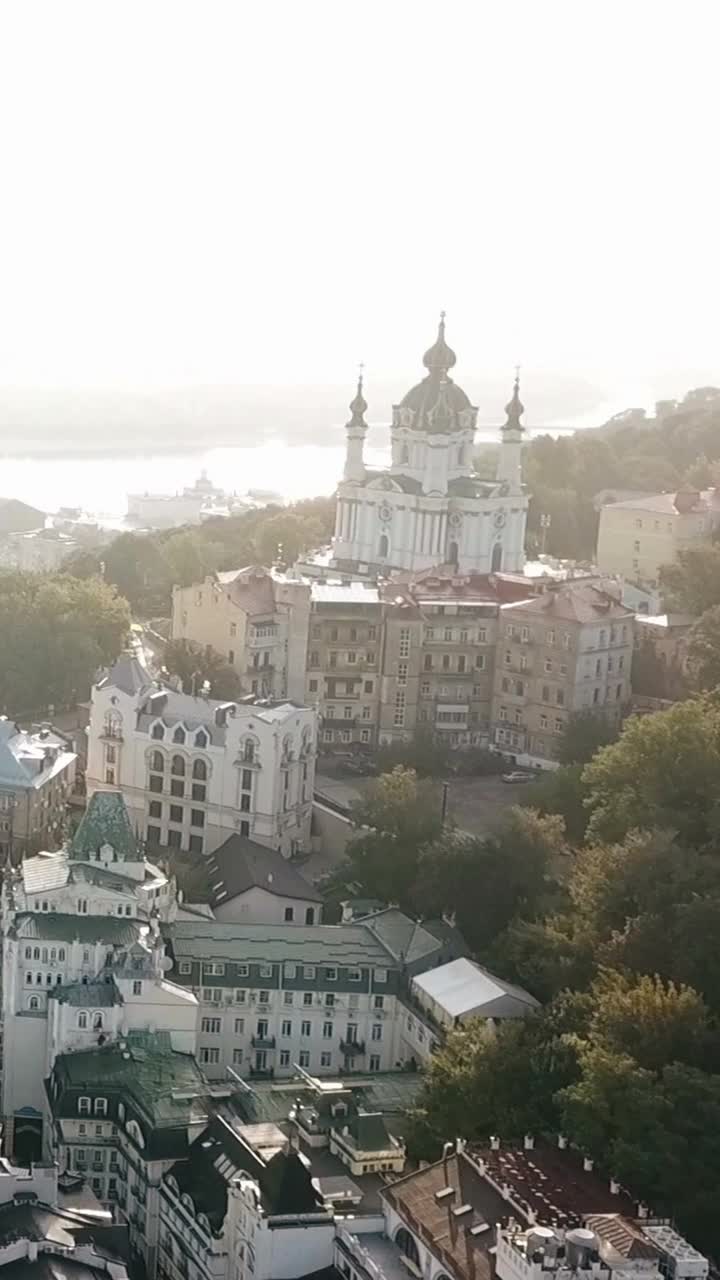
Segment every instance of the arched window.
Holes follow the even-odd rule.
[[[29,1002],[28,1006],[30,1010],[38,1010],[40,1007],[40,997],[34,995],[29,998]]]
[[[35,978],[36,985],[42,985],[43,979],[43,974],[38,972],[36,975],[36,980]]]
[[[165,735],[165,727],[161,722],[157,722],[152,726],[151,735],[152,739],[157,740],[163,740]]]
[[[26,947],[25,950],[25,958],[28,959],[32,959],[32,948],[30,947]]]
[[[43,946],[41,956],[43,964],[48,964],[48,948]]]
[[[456,567],[458,564],[459,552],[458,543],[455,541],[450,541],[448,548],[448,563]]]
[[[105,716],[104,723],[104,732],[107,737],[116,738],[120,738],[122,730],[122,716],[116,711],[108,711]]]
[[[246,740],[244,744],[243,757],[245,763],[250,763],[254,762],[255,756],[255,744],[250,740]]]
[[[33,950],[33,959],[38,960],[40,959],[40,948],[36,946]]]
[[[56,976],[56,985],[59,985],[58,986],[62,984],[62,975],[58,973]]]
[[[186,734],[184,728],[179,724],[175,729],[173,733],[172,741],[177,744],[185,744]]]
[[[176,776],[184,776],[186,769],[185,762],[182,756],[176,754],[172,758],[171,769],[171,773]]]
[[[200,729],[195,736],[194,742],[196,747],[205,749],[208,744],[208,735],[204,729]]]
[[[501,570],[502,564],[503,551],[502,544],[498,542],[494,545],[492,553],[491,568],[492,572],[497,572]]]
[[[203,782],[207,780],[207,764],[202,760],[196,759],[193,764],[192,773],[193,779]]]
[[[58,952],[58,960],[62,962],[65,961],[65,948],[60,948]]]
[[[151,754],[150,767],[153,772],[163,772],[165,763],[163,753],[156,751]]]
[[[51,962],[55,962],[57,958],[57,953],[56,948],[51,948],[50,953],[50,958]]]
[[[418,1247],[412,1235],[402,1226],[398,1231],[395,1237],[395,1242],[401,1253],[419,1268],[420,1262]]]
[[[389,542],[387,534],[382,534],[379,541],[378,554],[381,559],[387,557],[389,548]]]
[[[98,1012],[93,1015],[93,1030],[103,1030],[103,1017],[102,1013]]]
[[[52,973],[48,972],[46,976],[46,985],[50,986],[51,985],[53,984],[53,977]]]
[[[87,1029],[88,1023],[88,1013],[85,1011],[80,1011],[77,1016],[77,1024],[79,1029]]]
[[[27,973],[26,971],[26,984],[32,984],[33,980],[33,976],[32,972],[28,971]]]

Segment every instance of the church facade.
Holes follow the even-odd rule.
[[[496,480],[487,481],[474,474],[473,453],[477,409],[449,375],[457,357],[446,341],[443,315],[436,340],[422,358],[428,374],[393,408],[390,467],[376,472],[364,466],[364,445],[368,428],[364,416],[367,409],[361,378],[346,427],[347,445],[344,475],[338,489],[332,565],[343,571],[383,575],[394,570],[420,571],[440,564],[453,564],[459,572],[484,574],[494,571],[523,571],[528,497],[522,483],[521,458],[524,429],[519,421],[523,412],[517,378],[502,431]]]

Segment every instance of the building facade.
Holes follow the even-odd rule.
[[[501,606],[492,709],[492,739],[494,748],[514,756],[520,764],[551,767],[557,762],[557,747],[571,716],[582,712],[598,715],[617,727],[630,698],[634,613],[598,587],[579,583],[548,591],[534,599]]]
[[[185,639],[203,648],[209,646],[222,655],[238,674],[246,694],[303,701],[308,634],[307,625],[310,602],[309,585],[278,571],[251,566],[240,570],[217,573],[206,578],[202,584],[173,588],[172,639]]]
[[[5,717],[0,717],[0,858],[17,860],[43,847],[56,846],[62,837],[68,797],[74,786],[77,760],[66,739],[48,726],[37,726],[26,732]]]
[[[473,450],[477,412],[464,391],[449,376],[457,358],[445,340],[445,322],[441,317],[437,340],[422,357],[428,375],[394,407],[391,430],[392,459],[389,469],[374,472],[364,465],[364,443],[368,428],[364,417],[367,407],[360,381],[346,429],[347,444],[344,474],[338,492],[332,563],[340,569],[370,574],[392,570],[420,570],[448,562],[464,572],[487,573],[501,569],[520,570],[524,562],[524,544],[528,499],[522,484],[521,465],[523,430],[520,419],[523,412],[517,380],[502,431],[496,481],[487,482],[474,473]]]
[[[114,787],[124,795],[132,821],[151,847],[175,849],[207,855],[235,832],[289,855],[308,846],[317,737],[315,710],[298,704],[251,696],[239,702],[222,702],[206,697],[194,697],[155,683],[135,657],[125,656],[93,687],[89,728],[87,783],[89,796],[98,788]]]
[[[660,566],[675,563],[680,551],[707,543],[720,523],[720,492],[715,489],[700,491],[687,487],[675,493],[654,494],[603,505],[600,512],[596,561],[602,572],[621,575],[629,580],[654,588],[658,587]]]

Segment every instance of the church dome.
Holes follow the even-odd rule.
[[[456,354],[445,341],[445,320],[442,312],[436,342],[424,353],[423,362],[429,374],[408,392],[397,407],[396,424],[434,433],[450,433],[474,426],[476,412],[465,392],[448,376],[448,371],[456,364]]]

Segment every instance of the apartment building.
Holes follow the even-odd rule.
[[[353,1071],[378,1072],[390,1070],[400,1061],[399,1008],[411,977],[456,956],[455,945],[392,908],[354,924],[308,926],[178,921],[168,929],[168,951],[173,960],[172,980],[193,990],[200,1004],[198,1063],[211,1080],[224,1078],[228,1067],[251,1078],[292,1076],[297,1066],[318,1075]]]
[[[185,639],[203,648],[209,646],[221,654],[238,673],[245,692],[273,698],[302,701],[304,695],[310,597],[308,584],[276,570],[252,566],[207,576],[203,582],[185,588],[176,586],[173,590],[172,639]]]
[[[317,738],[315,710],[298,704],[250,695],[239,702],[223,702],[202,696],[191,696],[155,682],[133,655],[123,655],[92,689],[88,739],[87,794],[101,788],[113,787],[123,794],[133,822],[152,848],[176,849],[206,855],[235,833],[289,855],[308,846]]]
[[[3,715],[0,719],[0,858],[17,860],[41,847],[59,843],[67,810],[67,799],[74,785],[77,759],[67,740],[48,725],[38,725],[27,732]]]
[[[634,613],[596,585],[578,583],[549,590],[534,599],[501,606],[492,709],[492,743],[496,749],[513,754],[520,764],[551,768],[557,757],[557,744],[572,713],[589,711],[617,724],[630,697]]]
[[[373,746],[377,744],[380,696],[381,647],[383,636],[383,606],[378,587],[358,582],[349,584],[331,583],[313,583],[311,589],[307,673],[305,700],[308,705],[316,707],[321,721],[321,746],[325,748],[334,744],[346,748],[355,744]]]
[[[2,1014],[5,1051],[2,1078],[2,1107],[5,1149],[24,1161],[37,1160],[48,1141],[44,1080],[55,1058],[64,1051],[86,1050],[118,1037],[123,1029],[153,1027],[167,1032],[177,1049],[194,1052],[197,1004],[189,992],[166,981],[158,922],[172,919],[178,909],[174,882],[144,858],[120,794],[96,792],[71,843],[56,853],[43,853],[27,859],[4,880],[2,894],[3,970],[2,982]]]
[[[658,584],[660,566],[675,562],[680,551],[709,541],[720,522],[720,491],[713,489],[700,491],[688,486],[675,493],[647,494],[624,501],[606,504],[601,506],[596,559],[601,572],[621,575],[631,581],[655,588]]]

